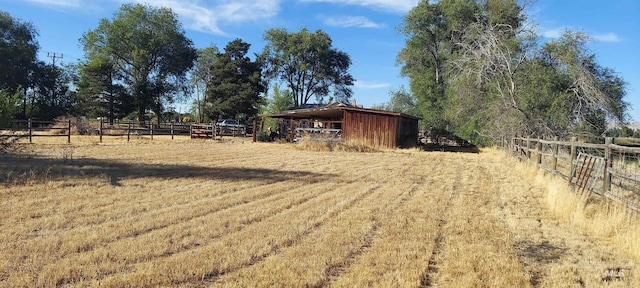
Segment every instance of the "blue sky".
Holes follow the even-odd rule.
[[[238,37],[253,45],[251,52],[259,53],[264,45],[262,38],[264,31],[270,28],[284,28],[293,33],[305,27],[312,31],[321,29],[329,34],[335,47],[349,54],[352,60],[351,73],[357,81],[354,88],[354,97],[358,103],[367,107],[388,101],[390,90],[396,90],[402,86],[408,87],[408,80],[400,76],[400,67],[396,65],[396,57],[399,50],[403,48],[405,39],[396,30],[403,17],[419,1],[413,0],[154,0],[0,0],[0,9],[10,13],[13,17],[32,22],[39,31],[40,59],[48,61],[47,53],[64,54],[57,62],[75,62],[84,55],[77,41],[83,33],[96,28],[100,18],[112,18],[115,12],[124,2],[141,3],[172,8],[179,16],[187,35],[198,49],[215,45],[222,49],[229,42]],[[589,46],[601,65],[615,70],[628,83],[626,100],[631,104],[630,115],[634,121],[640,121],[640,23],[637,17],[640,13],[640,0],[614,0],[605,2],[593,0],[538,0],[528,5],[526,10],[540,35],[547,39],[557,38],[565,29],[579,30],[591,35],[593,39]]]

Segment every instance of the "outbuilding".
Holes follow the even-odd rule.
[[[365,144],[385,148],[409,148],[417,146],[418,140],[418,123],[419,117],[397,112],[383,110],[363,108],[342,103],[337,103],[321,107],[315,106],[308,108],[292,110],[263,116],[282,120],[278,130],[292,141],[304,134],[317,134],[326,135],[330,138],[338,137],[343,140],[350,140],[360,141]]]

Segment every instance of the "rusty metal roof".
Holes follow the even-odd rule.
[[[317,108],[301,109],[284,111],[279,113],[263,115],[265,117],[276,118],[299,119],[321,119],[330,120],[341,119],[343,116],[343,111],[353,111],[383,115],[404,117],[418,120],[422,118],[407,114],[396,112],[383,110],[364,108],[357,107],[341,103],[335,103],[327,106]]]

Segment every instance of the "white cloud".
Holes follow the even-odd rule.
[[[405,13],[409,11],[418,4],[419,0],[298,0],[304,2],[316,2],[333,3],[349,5],[355,5],[369,7],[387,11],[392,11],[398,13]]]
[[[604,42],[620,42],[621,40],[615,33],[609,32],[611,33],[601,34],[596,34],[592,35],[592,37],[595,41]]]
[[[81,0],[26,0],[24,1],[42,5],[51,6],[63,7],[72,8],[76,8],[81,6]]]
[[[225,34],[220,27],[221,24],[232,24],[262,20],[274,17],[278,14],[280,7],[280,0],[262,0],[258,1],[250,0],[246,0],[228,1],[224,0],[208,1],[206,5],[202,1],[196,0],[134,0],[135,3],[143,3],[155,7],[166,7],[171,9],[180,17],[186,28],[198,31],[220,35]]]
[[[620,42],[621,40],[619,36],[612,32],[602,34],[587,34],[591,40],[601,42]],[[555,39],[559,39],[568,29],[551,29],[547,30],[541,32],[541,35],[546,38]]]
[[[565,30],[553,29],[551,30],[546,30],[541,32],[541,35],[546,38],[557,39],[561,37]]]
[[[334,17],[329,17],[324,19],[324,23],[329,26],[344,27],[349,27],[370,28],[377,28],[384,27],[384,24],[379,24],[372,21],[365,17],[361,16],[336,16]]]
[[[372,83],[364,81],[358,80],[354,82],[354,86],[357,88],[367,90],[381,89],[385,89],[390,87],[390,83]]]

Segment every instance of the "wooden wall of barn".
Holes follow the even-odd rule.
[[[418,142],[418,120],[406,117],[397,117],[397,121],[396,142],[396,147],[408,148],[412,148],[417,146]]]
[[[372,146],[392,148],[401,147],[415,147],[417,140],[417,120],[398,116],[363,112],[364,111],[355,111],[345,110],[344,114],[342,131],[343,135],[346,139],[356,139]],[[413,133],[413,144],[408,144],[412,141],[408,139],[410,131]],[[413,121],[415,124],[409,123]]]

